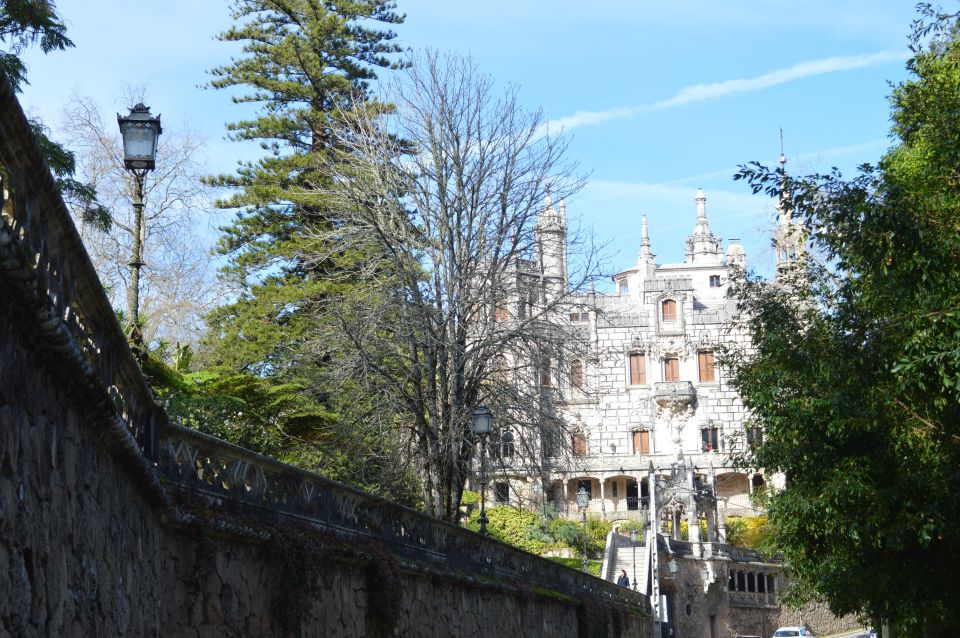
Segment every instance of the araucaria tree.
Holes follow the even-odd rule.
[[[367,260],[355,263],[351,277],[361,285],[316,307],[318,319],[312,341],[318,357],[337,357],[338,367],[329,371],[347,378],[367,379],[379,389],[379,403],[396,415],[395,425],[406,433],[423,481],[426,511],[448,520],[457,520],[461,495],[479,446],[471,430],[471,412],[482,403],[494,410],[493,460],[514,448],[514,464],[530,460],[539,470],[545,448],[565,433],[553,394],[566,363],[584,355],[585,339],[567,322],[576,291],[582,291],[596,269],[591,250],[575,237],[567,245],[564,203],[552,204],[549,193],[560,199],[581,186],[572,165],[564,159],[565,140],[547,134],[541,113],[526,113],[517,103],[514,89],[498,95],[490,78],[478,73],[469,61],[426,54],[398,81],[389,95],[397,110],[387,116],[370,109],[345,110],[336,145],[342,151],[328,168],[336,175],[331,187],[315,189],[338,204],[339,227],[314,231],[315,246],[367,255]],[[321,252],[311,257],[321,264],[332,253]],[[502,440],[508,431],[514,438],[512,446]],[[568,280],[567,265],[576,273]]]
[[[211,318],[216,338],[214,361],[270,374],[296,363],[292,346],[300,341],[305,324],[302,309],[304,300],[324,295],[336,263],[305,262],[302,256],[311,240],[304,230],[332,222],[330,208],[321,195],[310,190],[309,185],[329,184],[329,178],[321,168],[332,151],[338,126],[333,112],[368,100],[368,85],[377,70],[393,67],[388,55],[397,51],[391,31],[374,28],[377,24],[390,25],[402,21],[390,0],[235,0],[232,13],[237,24],[219,36],[222,40],[242,43],[244,55],[227,65],[213,69],[211,86],[220,89],[244,88],[247,92],[233,101],[260,105],[257,116],[227,125],[233,140],[258,140],[268,154],[255,162],[241,164],[236,174],[220,176],[213,182],[234,192],[218,206],[238,211],[232,224],[224,229],[218,251],[229,258],[224,274],[241,292],[239,300],[218,310]]]
[[[960,155],[960,23],[955,16],[944,16],[924,7],[930,26],[917,25],[909,68],[913,77],[895,88],[891,99],[895,143],[876,167],[866,166],[850,181],[835,173],[786,180],[795,218],[803,224],[812,244],[812,255],[789,287],[750,280],[738,290],[755,352],[731,357],[734,384],[766,434],[748,455],[747,463],[785,474],[787,487],[770,498],[769,512],[777,546],[800,586],[799,593],[827,601],[836,614],[858,613],[875,621],[891,621],[896,636],[947,636],[960,632],[957,577],[960,572],[960,341]],[[784,176],[755,165],[740,172],[758,190],[768,188],[778,194]]]
[[[369,390],[352,379],[331,388],[319,373],[332,362],[314,356],[304,348],[306,334],[314,319],[309,310],[332,292],[341,292],[352,285],[343,266],[365,257],[361,254],[338,252],[326,260],[304,258],[318,253],[312,233],[338,225],[337,212],[320,190],[333,182],[328,165],[335,160],[339,126],[335,112],[371,102],[369,86],[379,72],[398,66],[390,58],[399,51],[390,27],[402,21],[392,0],[233,0],[232,11],[236,24],[218,37],[242,45],[243,55],[212,71],[211,87],[231,91],[235,102],[257,107],[253,116],[227,126],[233,140],[259,142],[266,154],[256,161],[240,164],[236,173],[211,180],[233,192],[218,205],[236,211],[232,224],[225,228],[217,249],[227,260],[222,279],[237,297],[208,315],[210,330],[197,359],[235,388],[244,375],[254,375],[257,384],[288,396],[297,387],[298,401],[288,401],[273,425],[278,445],[268,451],[288,461],[414,505],[417,496],[407,467],[397,456],[392,433],[381,428],[390,417],[372,409]]]

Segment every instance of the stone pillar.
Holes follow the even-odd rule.
[[[693,467],[689,467],[687,471],[687,487],[689,491],[688,502],[688,540],[693,543],[699,543],[701,539],[698,522],[699,514],[695,496],[695,477]]]
[[[718,499],[717,504],[718,534],[718,542],[723,543],[727,543],[725,524],[725,501]]]
[[[747,472],[748,486],[748,492],[751,497],[753,494],[753,480],[754,472],[751,470]]]
[[[605,502],[606,498],[605,489],[605,479],[599,477],[600,493],[600,497],[601,513],[605,515],[606,511]]]
[[[681,513],[679,509],[672,511],[672,536],[674,540],[681,540],[680,529],[680,525],[682,517]]]

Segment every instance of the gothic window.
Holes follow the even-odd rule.
[[[662,301],[661,305],[661,317],[663,322],[673,322],[677,320],[677,304],[675,300],[670,299]]]
[[[577,389],[582,389],[584,384],[584,375],[583,364],[580,359],[575,359],[571,362],[570,369],[570,386]]]
[[[630,377],[630,385],[646,385],[645,358],[644,353],[638,352],[633,352],[629,354]]]
[[[633,431],[633,446],[634,454],[650,454],[650,431]]]
[[[538,382],[540,386],[547,387],[551,386],[551,363],[549,357],[543,357],[540,362],[540,365],[538,371]]]
[[[699,381],[702,383],[712,383],[716,381],[715,368],[715,357],[713,351],[703,351],[698,354],[699,364]]]
[[[719,451],[720,449],[719,428],[713,427],[708,428],[701,429],[702,445],[702,450],[706,452],[711,451]]]
[[[720,275],[710,275],[709,280],[709,287],[714,288],[720,287],[721,283],[721,279]]]
[[[496,504],[504,505],[509,503],[509,482],[496,482],[494,485],[494,500]]]
[[[674,381],[680,381],[679,370],[679,359],[676,357],[667,357],[663,360],[664,380],[669,382]]]
[[[572,436],[572,453],[574,457],[582,458],[587,455],[587,440],[584,433],[577,431]]]

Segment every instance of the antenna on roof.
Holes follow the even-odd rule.
[[[786,162],[786,158],[784,152],[783,130],[781,126],[779,129],[780,134],[781,152],[780,156],[778,160],[782,167],[785,167]]]

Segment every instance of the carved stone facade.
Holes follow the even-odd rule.
[[[720,238],[712,233],[707,219],[705,194],[697,191],[694,229],[686,241],[684,263],[657,264],[644,217],[641,244],[636,263],[613,276],[615,291],[611,294],[591,292],[575,299],[565,320],[581,328],[589,342],[590,355],[581,360],[560,362],[555,383],[555,400],[561,404],[567,432],[582,432],[587,441],[546,457],[544,494],[538,494],[539,485],[528,477],[516,476],[510,485],[520,501],[554,500],[560,511],[577,513],[574,494],[582,486],[591,494],[589,512],[612,519],[637,517],[646,496],[646,478],[651,465],[662,473],[682,454],[704,479],[713,466],[727,514],[751,515],[749,494],[765,480],[761,473],[736,471],[730,464],[730,453],[746,442],[744,408],[721,367],[716,364],[718,345],[729,343],[746,344],[746,336],[729,328],[736,305],[726,297],[731,280],[745,265],[745,252],[737,239],[729,241],[725,253]],[[544,255],[566,254],[552,243],[567,241],[563,216],[556,216],[549,200],[542,217],[551,223],[537,224]],[[565,258],[542,260],[543,281],[567,281]]]

